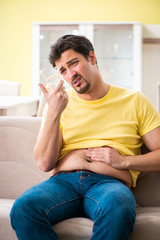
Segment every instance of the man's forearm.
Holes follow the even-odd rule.
[[[148,172],[155,171],[160,171],[160,149],[153,151],[146,154],[139,155],[133,156],[124,156],[124,158],[123,165],[124,169],[132,169],[132,170]]]
[[[104,162],[117,169],[125,170],[126,169],[130,170],[128,169],[139,171],[160,171],[160,149],[156,150],[153,151],[146,154],[139,155],[133,156],[123,156],[116,150],[112,148],[108,147],[102,147],[100,148],[92,148],[87,150],[86,152],[86,156],[90,158],[91,161],[100,161]]]
[[[61,142],[60,127],[59,128],[60,120],[60,116],[56,116],[52,114],[54,113],[48,112],[47,113],[46,119],[43,130],[41,129],[38,137],[37,142],[34,149],[34,155],[36,159],[38,166],[42,171],[49,171],[53,169],[56,165],[58,159],[61,146]]]
[[[67,105],[68,101],[68,96],[65,91],[63,84],[64,83],[61,79],[58,85],[57,85],[53,91],[49,92],[48,91],[42,84],[39,84],[40,87],[43,93],[47,103],[48,107],[47,115],[46,116],[46,120],[44,124],[44,128],[40,130],[37,141],[34,151],[34,155],[37,161],[37,163],[39,167],[42,171],[50,171],[56,166],[62,144],[62,135],[60,131],[60,118],[61,114]]]

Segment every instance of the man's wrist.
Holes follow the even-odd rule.
[[[123,158],[123,169],[127,169],[126,170],[130,169],[130,162],[131,156],[123,156],[124,160]]]

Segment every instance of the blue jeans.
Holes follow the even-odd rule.
[[[74,172],[70,173],[62,172],[35,186],[28,190],[15,201],[10,214],[12,226],[16,233],[19,240],[56,240],[58,238],[52,226],[56,223],[69,218],[84,216],[93,220],[94,221],[93,232],[91,240],[129,240],[130,234],[132,233],[136,216],[136,206],[135,199],[131,191],[120,181],[114,178],[86,171],[81,171],[79,172]]]

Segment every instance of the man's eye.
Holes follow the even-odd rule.
[[[74,63],[73,61],[71,65],[73,66],[77,64],[78,62],[79,61],[74,61]]]
[[[65,70],[66,69],[64,69],[60,71],[60,74],[64,74]]]

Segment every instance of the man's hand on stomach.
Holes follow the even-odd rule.
[[[94,160],[85,153],[90,150],[84,149],[80,149],[72,151],[59,160],[57,165],[55,169],[54,168],[53,173],[56,173],[62,171],[84,170],[87,170],[100,174],[117,178],[124,182],[127,186],[131,186],[132,182],[131,176],[129,171],[127,170],[120,170],[113,167],[106,163],[97,155],[97,160],[95,157]]]
[[[111,166],[117,169],[125,169],[125,158],[115,149],[110,147],[104,146],[106,147],[89,148],[85,151],[87,157],[89,157],[90,161],[98,161],[106,163]]]

